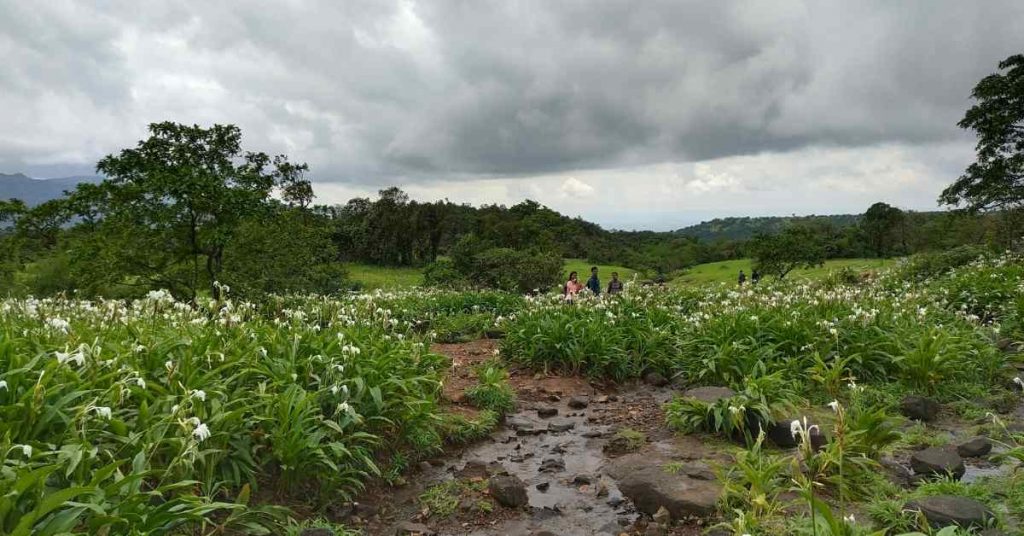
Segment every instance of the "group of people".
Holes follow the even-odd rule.
[[[761,276],[758,270],[754,269],[751,274],[751,280],[752,284],[756,284],[760,281]],[[739,273],[738,280],[738,285],[741,286],[745,284],[747,277],[742,268]]]
[[[591,269],[591,275],[585,285],[580,282],[576,271],[570,272],[569,277],[563,288],[564,296],[567,301],[572,301],[579,293],[585,289],[589,290],[596,296],[600,295],[602,291],[602,287],[598,275],[598,267],[594,266]],[[613,271],[611,275],[612,278],[607,287],[607,294],[612,295],[620,293],[623,289],[623,283],[619,279],[619,274]]]

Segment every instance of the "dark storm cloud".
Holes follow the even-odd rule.
[[[1020,51],[1024,3],[1015,1],[841,2],[570,1],[474,2],[285,1],[261,3],[179,2],[27,2],[0,0],[0,50],[6,66],[0,76],[0,171],[88,168],[102,154],[133,143],[151,120],[239,123],[250,147],[291,155],[312,164],[316,180],[367,183],[535,174],[710,159],[816,146],[855,147],[884,143],[927,144],[962,138],[955,124],[967,106],[970,87],[1006,56]]]

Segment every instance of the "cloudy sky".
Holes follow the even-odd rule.
[[[876,199],[912,209],[934,209],[937,194],[973,159],[973,138],[955,126],[970,103],[970,89],[1003,58],[1023,51],[1024,2],[1017,0],[975,2],[928,0],[617,1],[585,0],[486,1],[278,0],[265,2],[0,0],[0,172],[46,177],[92,173],[97,158],[142,139],[148,122],[233,123],[242,127],[246,148],[287,155],[308,163],[320,202],[335,203],[399,184],[415,198],[509,204],[528,198],[611,227],[670,229],[718,216],[861,212]]]

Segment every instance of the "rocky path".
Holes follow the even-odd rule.
[[[722,491],[712,468],[729,463],[737,446],[713,438],[672,434],[664,424],[663,403],[682,391],[659,377],[646,377],[643,382],[617,386],[592,383],[584,379],[511,370],[510,382],[517,392],[518,407],[489,438],[423,463],[398,486],[377,491],[354,509],[365,534],[475,535],[575,535],[630,536],[695,535],[704,532]],[[909,490],[935,474],[950,474],[967,482],[1012,471],[1015,466],[988,461],[993,442],[972,432],[978,423],[966,423],[926,400],[907,399],[902,410],[909,426],[924,421],[931,438],[942,437],[941,445],[909,445],[883,458],[883,469],[893,482]],[[455,365],[444,389],[452,410],[471,411],[461,399],[464,389],[474,384],[473,365],[493,357],[496,342],[485,340],[462,344],[438,345],[434,349],[452,357]],[[964,498],[937,497],[919,500],[907,506],[922,511],[931,519],[961,519],[956,516],[991,515],[976,503]],[[698,398],[728,396],[725,388],[705,387],[688,392]],[[449,501],[448,512],[432,511],[424,493]],[[1013,428],[1024,422],[1023,404],[1009,418]],[[787,433],[773,442],[784,449],[793,438]]]

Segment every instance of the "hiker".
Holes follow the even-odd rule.
[[[587,283],[587,288],[593,292],[595,296],[600,295],[601,289],[600,282],[598,276],[598,267],[592,265],[591,270],[591,275]]]
[[[743,270],[740,270],[738,278],[738,285],[741,286],[745,283],[746,279],[746,276]]]
[[[564,287],[564,296],[566,301],[571,302],[577,293],[581,291],[584,287],[578,280],[578,276],[576,271],[572,271],[569,275],[569,278]]]
[[[758,269],[753,269],[751,276],[751,282],[756,285],[759,281],[761,277]]]
[[[618,278],[618,272],[612,272],[611,276],[612,278],[608,286],[607,293],[610,295],[619,294],[623,289],[623,284]]]

